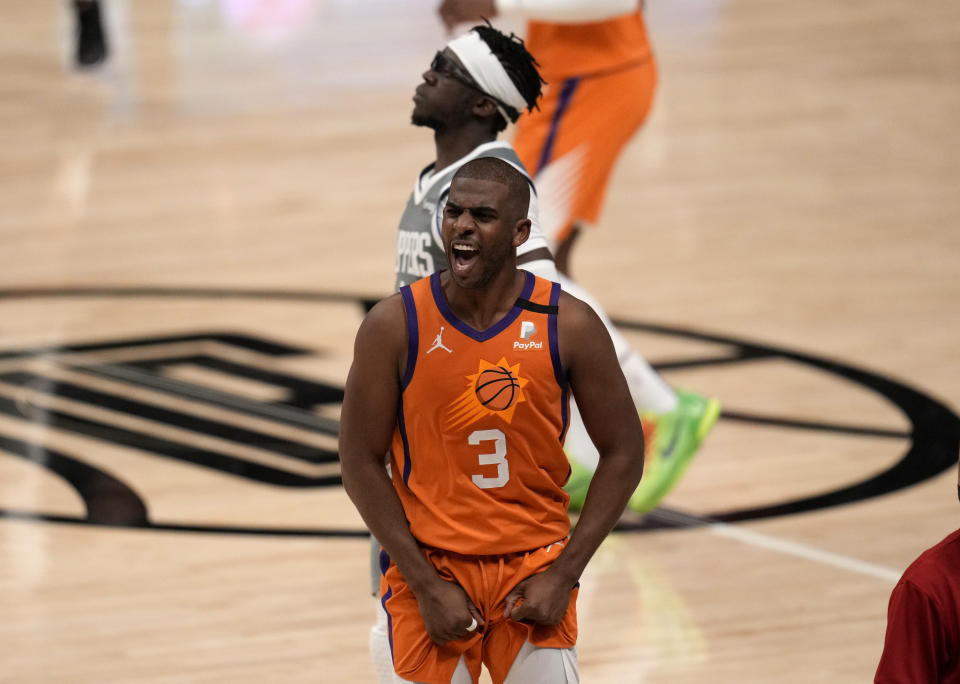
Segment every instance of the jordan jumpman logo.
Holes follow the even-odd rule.
[[[438,333],[432,346],[426,353],[428,354],[435,350],[439,348],[444,350],[448,352],[448,353],[452,353],[452,349],[445,346],[442,341],[442,335],[444,330],[444,326],[441,326],[439,333]]]

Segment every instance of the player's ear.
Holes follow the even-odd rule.
[[[531,228],[531,222],[529,218],[523,218],[515,223],[514,233],[513,246],[517,247],[523,244],[528,239]]]
[[[496,104],[489,96],[480,96],[473,105],[473,113],[477,116],[483,118],[494,116],[499,114]]]

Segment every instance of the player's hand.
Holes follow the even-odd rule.
[[[444,580],[440,580],[428,590],[417,596],[420,611],[427,633],[434,642],[441,646],[451,641],[468,636],[482,629],[484,625],[483,617],[460,585]]]
[[[494,0],[442,0],[438,8],[438,12],[448,31],[452,31],[456,25],[463,22],[479,20],[483,18],[490,19],[496,16],[497,12]]]
[[[551,625],[558,624],[563,618],[569,604],[571,591],[569,580],[554,575],[548,570],[521,581],[505,598],[504,616],[515,621],[527,621],[540,624]]]

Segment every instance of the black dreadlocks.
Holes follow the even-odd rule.
[[[541,77],[537,68],[539,65],[525,46],[524,41],[513,33],[507,35],[495,28],[485,19],[485,25],[478,25],[473,28],[498,59],[526,102],[528,111],[539,108],[538,101],[542,93],[542,85],[546,83]],[[507,123],[501,114],[496,117],[495,132],[505,130]],[[511,107],[505,107],[512,121],[515,122],[520,114]]]

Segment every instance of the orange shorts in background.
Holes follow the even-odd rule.
[[[388,630],[395,671],[401,678],[427,684],[448,684],[462,655],[474,681],[478,681],[482,663],[487,666],[494,684],[502,683],[523,644],[528,640],[535,646],[550,648],[570,648],[576,644],[577,634],[576,606],[577,588],[572,589],[570,603],[562,621],[556,626],[536,625],[505,619],[503,615],[505,597],[520,581],[549,567],[563,549],[563,541],[533,551],[502,556],[463,556],[433,549],[424,549],[427,559],[444,579],[459,583],[483,616],[485,625],[483,631],[438,647],[428,636],[420,614],[417,599],[385,551],[381,551],[381,600],[388,615]]]
[[[562,241],[576,222],[595,223],[602,207],[611,173],[622,150],[646,118],[650,110],[657,81],[656,65],[651,55],[637,63],[604,72],[559,80],[548,84],[538,110],[524,113],[517,123],[513,146],[536,184],[541,227],[552,247]]]

